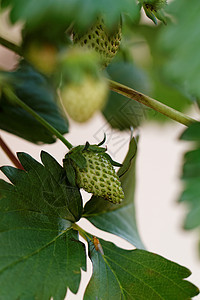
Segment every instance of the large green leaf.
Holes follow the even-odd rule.
[[[41,0],[36,4],[34,0],[28,0],[30,1],[23,0],[19,1],[11,0],[1,0],[2,7],[7,7],[11,8],[11,18],[12,22],[15,22],[21,20],[25,21],[28,26],[32,28],[41,26],[42,29],[41,24],[48,24],[47,30],[52,30],[53,35],[57,26],[65,26],[65,29],[72,22],[81,27],[87,26],[90,22],[100,14],[103,14],[108,24],[111,25],[117,21],[121,13],[125,13],[129,15],[132,20],[138,13],[139,9],[135,0],[103,0],[99,1],[87,0],[72,0],[74,1],[66,0],[61,0],[57,1],[51,0],[47,2],[46,0]]]
[[[200,75],[199,71],[200,67],[199,53],[200,41],[199,37],[200,35],[200,21],[199,17],[200,3],[198,0],[189,1],[185,0],[180,1],[176,0],[169,5],[169,13],[173,14],[173,23],[166,27],[161,33],[160,44],[165,50],[167,58],[168,58],[165,65],[165,69],[166,73],[170,79],[179,84],[191,94],[195,97],[200,97],[200,84],[199,86]]]
[[[159,300],[175,300],[179,299],[183,300],[187,300],[199,293],[198,289],[194,285],[187,281],[183,280],[191,274],[189,270],[158,255],[142,250],[134,250],[130,251],[121,249],[111,243],[101,240],[100,241],[104,254],[103,256],[100,251],[96,251],[93,244],[90,242],[90,255],[93,265],[93,274],[85,293],[84,300],[102,299],[106,300],[131,299],[144,300],[148,299]]]
[[[1,293],[0,298],[6,300],[14,300],[18,299],[22,300],[33,299],[48,300],[52,297],[60,300],[65,298],[66,292],[68,287],[76,294],[80,283],[81,275],[81,268],[85,270],[86,266],[86,257],[84,245],[78,239],[77,232],[70,228],[70,222],[56,217],[47,216],[39,212],[35,212],[30,210],[23,210],[16,202],[13,206],[14,200],[10,197],[0,199],[0,287]]]
[[[182,140],[184,140],[196,142],[193,150],[188,151],[184,156],[184,163],[183,168],[182,179],[184,183],[184,189],[180,198],[179,201],[187,203],[189,210],[188,214],[185,221],[184,228],[187,229],[192,229],[196,228],[200,229],[200,184],[199,186],[200,178],[200,123],[195,123],[185,130],[181,137]]]
[[[129,150],[121,168],[119,169],[118,173],[124,191],[125,197],[122,203],[118,205],[110,203],[102,198],[93,196],[90,201],[85,204],[83,217],[85,217],[92,223],[97,227],[105,231],[110,232],[124,238],[134,245],[138,248],[144,248],[143,244],[139,236],[136,224],[134,200],[135,180],[135,167],[136,157],[137,143],[134,138],[130,141]],[[127,167],[129,167],[128,171],[126,172]]]
[[[39,73],[28,64],[26,62],[22,62],[19,67],[15,72],[8,72],[2,73],[2,76],[7,76],[11,86],[15,89],[16,95],[36,112],[54,127],[63,134],[68,132],[68,122],[61,113],[60,109],[56,103],[57,99],[56,93],[51,84],[44,76]],[[45,143],[51,143],[55,142],[55,137],[42,125],[31,116],[31,115],[21,108],[9,102],[3,93],[0,99],[0,128],[4,130],[19,136],[34,143],[42,142]]]
[[[6,175],[13,184],[10,184],[0,179],[0,189],[3,196],[9,199],[12,199],[14,207],[16,202],[21,209],[29,210],[52,216],[56,216],[74,222],[80,219],[82,212],[82,199],[78,188],[71,186],[67,180],[65,170],[46,152],[41,152],[41,158],[44,165],[41,164],[27,154],[23,153],[18,154],[19,159],[25,171],[20,170],[12,167],[6,166],[1,168],[2,172]]]

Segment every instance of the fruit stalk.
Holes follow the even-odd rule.
[[[78,224],[74,223],[73,222],[72,227],[74,230],[78,231],[79,235],[87,242],[89,237],[90,240],[89,234],[88,236],[87,232],[85,232],[85,230],[81,228]]]
[[[195,122],[197,122],[198,121],[194,119],[170,107],[154,99],[135,90],[126,86],[111,80],[109,80],[108,79],[110,91],[111,90],[120,94],[130,99],[134,100],[147,106],[164,115],[186,126],[188,126]]]
[[[67,147],[69,149],[73,148],[73,145],[65,139],[63,135],[57,130],[52,126],[45,120],[41,117],[33,110],[21,100],[17,97],[13,91],[8,87],[5,87],[3,90],[8,99],[18,105],[29,113],[39,122],[45,127],[54,135],[64,143]]]

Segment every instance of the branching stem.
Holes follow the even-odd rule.
[[[153,109],[158,112],[159,112],[168,117],[186,126],[188,126],[195,122],[197,122],[197,120],[193,119],[190,117],[154,99],[148,96],[136,91],[133,89],[121,84],[111,80],[107,80],[109,81],[109,88],[113,91],[118,93],[126,97],[136,101],[145,105]]]
[[[32,109],[16,96],[14,92],[9,87],[5,87],[3,90],[6,95],[10,101],[14,102],[14,103],[19,105],[22,108],[29,113],[41,124],[45,127],[54,135],[59,139],[66,145],[68,149],[70,149],[74,146],[69,142],[67,141],[61,133],[52,126],[44,119],[40,116]]]

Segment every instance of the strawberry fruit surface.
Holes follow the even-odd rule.
[[[74,33],[73,40],[75,44],[78,44],[84,47],[86,47],[94,49],[100,56],[102,61],[102,65],[105,67],[109,64],[116,54],[118,50],[120,44],[121,38],[121,27],[119,24],[118,27],[114,32],[109,34],[102,18],[98,19],[96,23],[89,29],[87,33],[81,36],[79,33]]]

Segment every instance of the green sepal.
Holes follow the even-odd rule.
[[[65,158],[67,158],[67,157],[74,161],[74,162],[78,167],[82,169],[87,167],[86,159],[85,158],[82,154],[82,152],[84,148],[85,147],[81,145],[79,146],[78,146],[74,148],[68,153],[66,154]]]
[[[89,145],[88,150],[89,151],[96,153],[105,153],[107,150],[108,149],[100,147],[97,145]]]
[[[158,4],[155,0],[155,3],[150,1],[149,3],[145,3],[143,0],[143,8],[148,18],[149,18],[153,21],[156,26],[157,24],[157,19],[164,23],[166,26],[167,22],[166,17],[165,15],[164,8],[165,7],[167,3],[166,2]]]
[[[66,175],[69,182],[72,186],[76,186],[76,175],[75,170],[73,166],[73,164],[69,157],[68,157],[64,159],[63,160],[63,166],[66,172]]]
[[[117,162],[113,160],[112,159],[109,154],[105,153],[103,155],[109,162],[110,160],[110,162],[113,166],[120,167],[122,166],[122,164]]]
[[[98,144],[99,147],[105,143],[106,139],[106,134],[104,132],[104,137],[102,141]]]
[[[146,7],[146,5],[143,6],[146,16],[151,19],[154,23],[156,26],[157,24],[157,20],[154,14],[151,9]]]
[[[162,9],[158,10],[158,11],[154,13],[157,19],[158,19],[166,25],[167,25],[167,20],[165,16],[165,14],[163,9]]]

